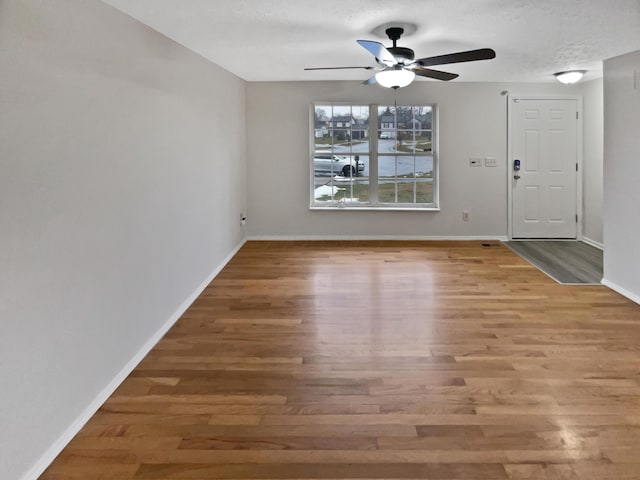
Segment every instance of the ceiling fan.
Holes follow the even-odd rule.
[[[415,75],[445,81],[453,80],[460,75],[457,74],[426,68],[430,66],[493,59],[496,55],[494,50],[486,48],[417,59],[412,49],[397,46],[397,42],[405,30],[400,27],[390,27],[384,31],[393,43],[392,47],[385,48],[380,42],[364,40],[357,40],[358,44],[374,55],[377,65],[373,66],[304,68],[308,70],[363,69],[368,70],[377,70],[376,74],[363,82],[364,85],[379,84],[385,87],[397,89],[408,85],[414,80]]]

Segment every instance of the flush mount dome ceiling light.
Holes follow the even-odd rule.
[[[586,71],[584,70],[569,70],[571,71],[566,71],[555,73],[554,74],[557,80],[564,84],[572,84],[578,82],[583,76]]]
[[[398,66],[394,68],[381,71],[375,74],[375,81],[382,86],[388,88],[393,88],[395,89],[404,87],[410,84],[415,79],[415,73],[412,71],[403,69]]]

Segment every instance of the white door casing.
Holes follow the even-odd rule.
[[[545,98],[509,97],[509,156],[510,228],[511,238],[545,238],[574,239],[578,237],[578,199],[579,188],[578,179],[579,153],[579,111],[578,98]],[[520,171],[514,165],[516,160],[520,160]]]

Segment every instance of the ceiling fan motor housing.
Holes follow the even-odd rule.
[[[396,43],[404,32],[404,29],[400,27],[391,27],[385,30],[385,32],[391,41],[393,42],[393,46],[386,48],[395,58],[398,62],[404,63],[409,62],[414,60],[415,56],[414,51],[408,48],[396,46]]]
[[[415,56],[414,51],[411,49],[403,47],[390,47],[386,49],[394,56],[397,61],[402,63],[414,60]]]

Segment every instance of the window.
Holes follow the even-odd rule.
[[[434,105],[410,106],[314,104],[313,109],[311,208],[328,208],[423,209],[437,210],[437,150],[435,130],[435,109]]]

